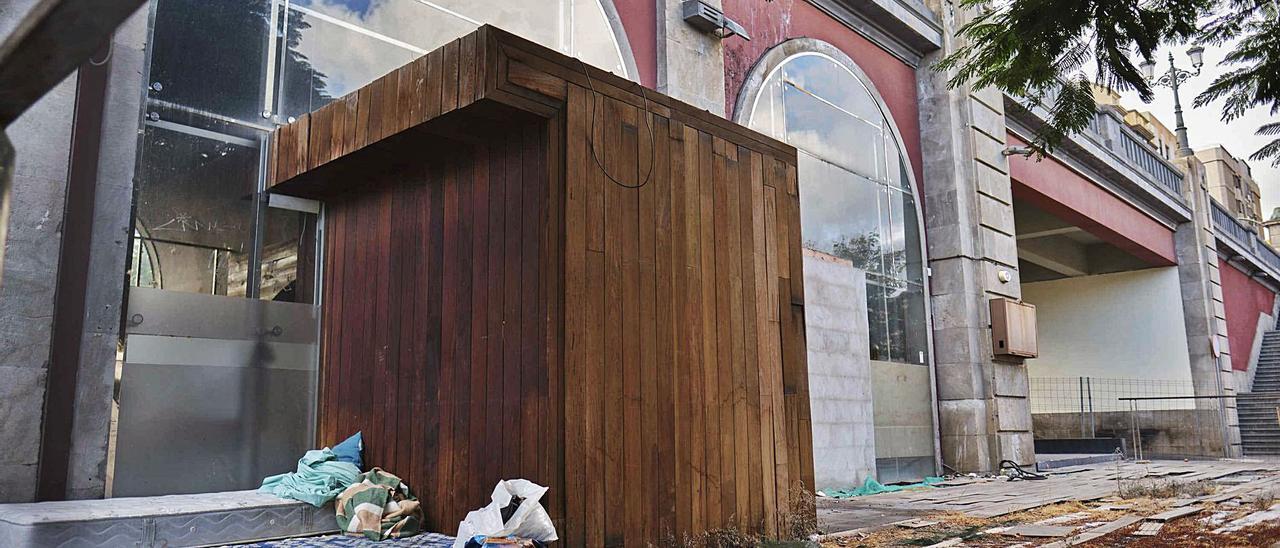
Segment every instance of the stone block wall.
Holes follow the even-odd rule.
[[[5,251],[4,271],[0,283],[0,380],[0,464],[0,502],[25,502],[35,500],[46,385],[50,358],[50,342],[62,228],[76,78],[73,74],[54,88],[14,122],[7,131],[15,149],[15,165],[11,195],[11,213]],[[20,17],[24,13],[0,12],[6,17]]]
[[[807,249],[803,258],[806,311],[806,333],[815,469],[815,490],[842,489],[857,486],[876,473],[871,368],[868,345],[868,319],[866,311],[866,274],[853,266],[849,261]]]
[[[926,5],[944,20],[944,49],[925,58],[918,73],[923,149],[932,151],[925,159],[923,184],[933,318],[937,392],[942,462],[946,468],[966,472],[992,471],[1005,459],[1026,465],[1034,462],[1026,370],[1021,362],[993,359],[988,301],[996,297],[1020,298],[1010,179],[1005,149],[1006,129],[1002,94],[995,89],[948,88],[949,74],[935,72],[931,66],[960,45],[955,33],[969,15],[949,0],[929,0]]]

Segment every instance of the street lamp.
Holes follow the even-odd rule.
[[[1204,47],[1194,46],[1185,51],[1193,66],[1194,72],[1176,68],[1173,53],[1168,53],[1169,67],[1168,71],[1158,77],[1154,74],[1156,64],[1152,61],[1144,61],[1140,66],[1146,81],[1153,87],[1168,87],[1172,89],[1174,100],[1176,124],[1176,134],[1179,148],[1177,152],[1179,157],[1188,156],[1194,153],[1190,148],[1179,95],[1179,86],[1190,78],[1200,75],[1203,62]]]

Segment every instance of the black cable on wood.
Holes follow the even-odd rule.
[[[624,183],[610,174],[600,160],[597,154],[594,139],[594,134],[596,127],[596,113],[599,93],[595,89],[585,61],[578,59],[592,95],[591,122],[587,138],[593,161],[610,181],[621,187],[631,189],[639,189],[646,185],[651,179],[656,163],[656,139],[652,125],[652,113],[644,86],[637,83],[643,100],[646,126],[650,136],[651,145],[650,150],[650,164],[643,181],[634,185]]]

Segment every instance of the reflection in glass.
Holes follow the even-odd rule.
[[[822,200],[801,200],[802,233],[806,247],[849,260],[858,268],[869,272],[883,273],[880,239],[880,216],[877,208],[865,208],[864,204],[875,202],[879,193],[878,186],[855,174],[801,151],[799,155],[799,172],[805,192],[823,196]]]
[[[157,265],[154,260],[155,252],[154,247],[149,240],[144,238],[135,230],[132,248],[130,272],[130,286],[136,287],[160,288]]]
[[[164,44],[163,48],[152,48],[148,98],[240,120],[261,120],[262,101],[265,79],[263,65],[267,52],[270,0],[161,0],[156,7],[152,44]]]
[[[862,175],[877,180],[883,180],[884,170],[881,128],[851,115],[819,97],[787,83],[783,89],[783,100],[787,141],[796,147]]]
[[[890,347],[888,320],[886,305],[886,296],[889,291],[885,286],[885,278],[869,274],[867,278],[866,291],[867,289],[870,360],[889,361],[891,356]]]
[[[415,0],[304,0],[291,3],[286,19],[289,30],[286,48],[292,58],[306,61],[285,63],[281,76],[281,116],[295,116],[312,111],[437,48],[488,23],[626,77],[621,50],[602,6],[597,1],[555,0],[512,2],[508,0],[434,0],[428,3]]]
[[[317,216],[313,214],[269,207],[266,214],[260,269],[260,299],[281,302],[315,303],[316,243]]]
[[[247,261],[252,244],[253,209],[252,202],[256,190],[259,153],[255,143],[226,136],[221,139],[180,126],[159,127],[149,124],[144,130],[138,176],[135,229],[150,258],[150,277],[163,289],[224,295],[245,293],[244,281],[228,279],[228,270]],[[141,283],[141,271],[133,275]]]
[[[800,150],[798,162],[803,243],[806,247],[845,259],[866,272],[870,352],[873,360],[912,364],[927,364],[927,326],[925,322],[924,271],[918,213],[906,162],[890,123],[871,93],[858,77],[830,57],[804,52],[785,61],[767,77],[753,107],[749,126],[793,144]]]
[[[789,59],[781,68],[782,74],[781,79],[834,106],[848,115],[868,124],[881,128],[884,124],[884,118],[875,102],[870,100],[870,92],[861,81],[854,77],[841,67],[837,67],[829,58],[821,55],[808,55],[802,54]]]
[[[308,64],[291,63],[284,66],[281,73],[280,116],[295,117],[316,110],[335,99],[360,88],[377,78],[420,57],[426,50],[408,49],[338,24],[318,15],[291,10],[288,22],[291,29],[288,51],[294,56],[308,59]]]

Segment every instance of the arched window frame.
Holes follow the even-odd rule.
[[[625,77],[636,82],[641,82],[638,66],[629,40],[627,35],[625,26],[617,10],[614,0],[597,0],[603,10],[615,39],[615,44],[626,71]]]
[[[832,44],[812,38],[795,38],[781,43],[768,50],[755,64],[745,80],[736,101],[733,121],[749,128],[751,119],[765,90],[765,86],[783,66],[795,58],[806,56],[819,56],[842,68],[859,81],[872,98],[880,112],[888,123],[890,132],[903,159],[910,164],[897,122],[872,80],[848,55]],[[924,312],[927,326],[925,330],[928,355],[926,364],[930,371],[931,396],[936,403],[936,363],[932,319],[932,299],[927,250],[927,238],[923,217],[924,202],[918,186],[914,169],[906,169],[906,182],[909,191],[920,205],[916,209],[916,222],[918,230],[923,272]],[[935,407],[934,425],[937,430],[937,420]]]

